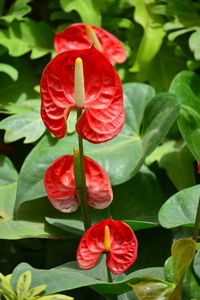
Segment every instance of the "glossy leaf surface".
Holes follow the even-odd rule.
[[[99,257],[103,252],[107,251],[105,247],[105,236],[104,234],[105,226],[108,226],[110,234],[109,240],[111,244],[107,253],[106,258],[106,264],[112,273],[117,275],[122,273],[133,264],[137,257],[137,247],[138,243],[133,231],[128,225],[120,221],[114,221],[110,218],[94,225],[86,231],[81,240],[77,252],[77,260],[80,267],[81,268],[86,270],[91,268],[97,264]]]
[[[15,268],[12,279],[12,283],[13,289],[16,285],[17,280],[21,273],[25,271],[30,270],[32,274],[32,282],[34,286],[38,285],[42,283],[47,285],[45,292],[45,294],[49,294],[54,293],[70,290],[76,288],[87,286],[91,287],[95,290],[102,294],[120,294],[128,291],[132,289],[127,283],[137,283],[140,277],[149,275],[158,277],[163,278],[163,268],[149,268],[140,270],[133,272],[127,276],[125,276],[122,280],[121,275],[115,275],[112,284],[107,282],[107,274],[105,266],[105,261],[103,258],[100,263],[90,270],[82,270],[78,267],[77,262],[71,262],[61,266],[48,270],[44,270],[36,269],[25,263],[20,264]],[[59,282],[54,280],[54,277],[59,278]]]
[[[179,226],[194,226],[196,213],[199,199],[200,195],[200,185],[196,185],[196,186],[185,189],[175,194],[166,201],[161,208],[159,214],[159,221],[162,226],[166,228],[171,228]]]
[[[82,49],[91,47],[91,42],[87,34],[87,24],[78,23],[72,25],[68,27],[62,32],[55,34],[54,43],[55,48],[57,53],[59,53],[67,50],[76,49]],[[120,41],[114,36],[107,31],[102,28],[95,26],[90,25],[96,34],[100,42],[102,49],[102,54],[107,58],[110,63],[123,63],[126,59],[126,55],[125,50],[122,45]]]
[[[75,60],[80,57],[83,62],[85,100],[82,109],[84,109],[83,113],[76,123],[76,130],[81,137],[93,143],[101,143],[109,140],[115,137],[120,131],[124,123],[124,117],[122,87],[119,76],[113,67],[101,53],[92,46],[88,49],[76,50],[71,50],[58,54],[46,67],[43,73],[40,86],[42,99],[41,116],[46,126],[56,137],[61,138],[65,136],[67,130],[66,125],[66,120],[70,111],[75,108],[81,109],[76,106],[74,98],[74,73]]]
[[[44,178],[44,183],[47,194],[50,201],[55,208],[62,212],[70,213],[71,212],[76,211],[79,206],[79,201],[76,192],[76,187],[74,175],[74,163],[72,155],[66,155],[59,158],[49,166],[45,173]],[[109,179],[107,175],[103,169],[93,160],[87,157],[84,157],[85,173],[86,179],[87,193],[85,201],[87,202],[87,204],[97,209],[102,209],[107,207],[111,203],[112,199],[112,190]]]
[[[175,77],[171,84],[170,91],[175,94],[178,98],[181,104],[181,111],[178,120],[179,127],[184,139],[195,158],[198,162],[200,159],[200,138],[199,134],[200,126],[200,88],[199,83],[200,79],[199,75],[198,75],[191,71],[182,71]]]

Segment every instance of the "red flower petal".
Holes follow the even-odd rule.
[[[67,50],[76,49],[83,49],[91,46],[91,42],[88,37],[86,27],[89,25],[85,24],[78,23],[70,26],[66,28],[63,32],[55,34],[54,43],[55,48],[57,53],[60,53]],[[90,25],[95,32],[101,44],[102,48],[102,52],[107,59],[112,63],[123,63],[126,59],[126,54],[123,46],[119,40],[114,36],[105,30],[101,28],[96,26]]]
[[[74,170],[73,155],[64,155],[53,162],[45,172],[44,181],[45,188],[49,199],[53,206],[60,211],[63,212],[69,213],[77,210],[79,203],[76,193],[76,189],[74,175]],[[87,190],[86,202],[91,206],[97,209],[102,209],[107,207],[111,202],[113,197],[112,190],[109,179],[107,175],[103,169],[96,162],[89,158],[85,156],[84,161],[86,176],[86,183],[88,191]]]
[[[110,63],[104,57],[100,52],[93,47],[88,49],[67,51],[58,55],[48,64],[43,73],[41,80],[41,94],[42,98],[41,115],[46,126],[56,137],[61,138],[65,136],[66,132],[66,120],[71,109],[76,108],[74,97],[74,67],[76,58],[81,57],[84,66],[85,94],[84,111],[76,126],[77,131],[80,136],[93,143],[99,143],[104,142],[113,138],[119,133],[124,123],[123,96],[121,82],[117,73]]]
[[[77,260],[81,268],[85,269],[89,269],[96,264],[101,253],[104,252],[104,229],[107,224],[110,230],[110,235],[111,245],[109,253],[107,255],[106,263],[111,272],[115,274],[119,274],[123,272],[132,265],[135,261],[137,257],[137,240],[134,233],[130,227],[126,224],[120,221],[114,221],[110,218],[94,225],[85,233],[80,242],[77,252]]]

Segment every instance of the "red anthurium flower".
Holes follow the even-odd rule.
[[[80,268],[85,269],[90,269],[98,262],[99,256],[103,253],[107,254],[106,260],[106,264],[112,273],[117,274],[123,273],[125,271],[134,263],[137,257],[137,248],[138,244],[135,235],[130,226],[125,223],[121,221],[115,221],[110,218],[94,225],[86,231],[81,240],[77,252],[77,260]]]
[[[57,209],[62,212],[68,213],[73,212],[77,210],[79,206],[79,202],[78,198],[76,194],[76,189],[74,173],[74,168],[73,155],[64,155],[52,163],[46,171],[44,177],[44,185],[49,199],[53,206]],[[108,176],[101,166],[94,161],[88,157],[84,156],[84,160],[86,180],[87,190],[86,200],[87,204],[97,209],[102,209],[107,207],[111,202],[113,197],[112,190]]]
[[[85,24],[78,23],[70,26],[66,28],[63,32],[55,34],[54,43],[55,49],[57,53],[60,53],[67,50],[76,49],[82,49],[90,47],[92,43],[98,50],[102,52],[107,59],[112,63],[123,63],[126,59],[126,54],[123,46],[119,40],[114,36],[105,30],[99,27]]]
[[[64,52],[58,55],[46,66],[41,79],[41,94],[42,98],[41,115],[46,126],[56,137],[61,138],[65,136],[67,129],[65,124],[71,109],[81,109],[83,113],[76,123],[76,128],[78,135],[92,143],[99,143],[107,141],[115,137],[120,131],[124,123],[123,97],[122,92],[122,87],[120,79],[117,73],[113,67],[101,53],[93,47],[81,50],[72,50]]]

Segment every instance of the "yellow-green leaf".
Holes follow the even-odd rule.
[[[44,285],[40,285],[29,290],[29,292],[27,294],[27,298],[32,298],[36,296],[37,295],[38,295],[46,289],[47,285],[43,284]]]
[[[133,289],[139,300],[147,300],[145,299],[152,300],[168,300],[169,295],[170,295],[174,288],[174,284],[159,279],[151,276],[147,276],[142,278],[141,278],[140,282],[136,284],[129,284]]]
[[[30,271],[25,271],[27,272],[22,273],[19,278],[17,283],[16,290],[17,295],[18,299],[18,300],[22,300],[27,296],[29,289],[31,285],[32,278],[31,273]]]
[[[176,283],[178,283],[183,280],[184,276],[194,257],[195,253],[196,244],[194,240],[189,238],[183,238],[174,242],[172,246],[173,267],[174,281]]]

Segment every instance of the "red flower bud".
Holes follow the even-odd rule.
[[[78,198],[76,192],[75,180],[74,175],[74,168],[73,155],[64,155],[52,163],[46,171],[44,177],[44,183],[48,198],[54,207],[58,210],[62,212],[68,213],[76,211],[78,209],[79,203]],[[108,176],[102,167],[93,160],[88,157],[84,156],[84,160],[86,180],[87,190],[86,200],[87,204],[97,209],[102,209],[107,207],[112,201],[113,195],[112,190]]]
[[[93,267],[98,261],[99,257],[102,253],[106,253],[106,264],[112,273],[117,274],[123,273],[125,271],[134,263],[137,257],[137,249],[138,245],[136,237],[133,231],[130,226],[125,223],[121,221],[114,221],[110,218],[94,225],[86,231],[81,240],[77,252],[77,259],[79,266],[83,269],[89,269]]]
[[[107,141],[115,137],[120,131],[124,123],[123,97],[121,81],[117,73],[113,67],[101,53],[93,47],[88,49],[78,50],[72,50],[64,52],[58,55],[46,66],[41,79],[41,94],[42,98],[41,115],[46,126],[56,137],[61,138],[65,136],[67,129],[65,124],[71,109],[81,109],[83,112],[76,124],[76,129],[79,136],[93,143],[99,143]],[[81,96],[80,105],[74,100]],[[76,66],[76,73],[74,70]]]
[[[93,44],[100,51],[102,51],[103,55],[112,63],[123,63],[126,59],[126,54],[123,46],[121,42],[114,36],[105,30],[99,27],[92,25],[78,23],[70,26],[66,28],[63,32],[55,34],[54,42],[54,46],[57,53],[60,53],[67,50],[76,49],[80,49],[89,48]],[[97,46],[96,43],[96,38],[97,40]]]

